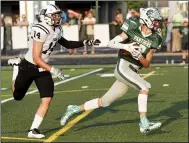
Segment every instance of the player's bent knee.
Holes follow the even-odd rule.
[[[101,101],[102,107],[106,107],[110,105],[113,101],[107,100],[103,98],[101,98]]]
[[[41,104],[45,105],[49,105],[51,103],[52,99],[52,97],[43,97],[45,98],[41,98]]]
[[[142,89],[142,91],[141,89],[139,93],[141,94],[145,94],[148,95],[149,89]]]
[[[14,100],[19,101],[23,99],[24,95],[20,95],[22,94],[18,95],[13,93]]]

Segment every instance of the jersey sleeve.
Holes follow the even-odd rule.
[[[158,49],[158,50],[161,49],[162,44],[163,40],[162,35],[161,37],[161,33],[156,33],[156,35],[153,40],[154,41],[151,47],[151,48]]]
[[[138,23],[136,21],[129,19],[127,19],[123,24],[121,28],[121,30],[122,30],[127,34],[130,30],[138,28]]]
[[[47,33],[38,27],[34,27],[36,26],[32,27],[31,35],[32,35],[33,40],[40,42],[45,42],[46,39],[48,35],[48,33]]]
[[[121,27],[121,31],[122,29],[126,34],[128,32],[130,23],[130,20],[126,20]]]

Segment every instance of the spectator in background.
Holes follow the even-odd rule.
[[[68,12],[68,23],[66,24],[71,25],[76,25],[77,24],[77,20],[75,16],[71,11],[69,14]],[[78,54],[77,53],[77,49],[75,47],[74,49],[69,49],[69,55],[72,55],[72,50],[74,51],[74,55]]]
[[[1,26],[4,27],[5,27],[4,14],[1,14]]]
[[[189,33],[188,28],[188,18],[184,18],[183,23],[183,27],[181,27],[179,33],[180,31],[180,36],[182,39],[182,64],[181,62],[182,65],[187,63],[185,62],[188,62],[188,48],[189,50],[188,43],[188,31]]]
[[[68,23],[69,25],[73,25],[77,24],[77,19],[74,15],[73,13],[68,13]]]
[[[173,16],[173,22],[172,37],[172,52],[180,52],[181,50],[181,39],[180,35],[179,30],[182,25],[183,17],[179,11]]]
[[[70,9],[66,10],[63,10],[62,11],[61,16],[62,14],[61,18],[62,16],[62,22],[63,20],[62,24],[65,25],[71,25],[79,23],[77,22],[77,18],[78,20],[81,16],[81,14],[74,11]],[[75,47],[74,49],[74,55],[78,54],[77,53],[77,49]],[[64,50],[62,46],[61,45],[60,52],[63,52]],[[72,55],[72,49],[70,49],[69,52],[70,55]],[[65,11],[66,11],[68,12],[66,13]]]
[[[77,12],[69,9],[67,10],[68,14],[68,21],[67,25],[74,25],[78,24],[79,20],[80,18],[81,20],[81,16],[82,16],[79,11]],[[73,48],[75,49],[69,49],[69,55],[72,55],[72,50],[75,56],[77,53],[77,48]]]
[[[4,14],[1,14],[1,27],[5,28],[4,29],[3,37],[4,37],[3,41],[4,39],[3,43],[3,47],[1,47],[2,51],[1,50],[1,54],[5,54],[6,52],[6,50],[5,43],[7,39],[6,34],[6,30],[4,18]],[[1,30],[1,32],[2,32],[2,31]]]
[[[61,12],[62,11],[60,15],[62,20],[62,24],[63,24],[67,23],[68,17],[67,18],[67,13],[63,10],[61,8]]]
[[[169,25],[172,23],[167,20],[169,19],[166,19],[166,24],[165,22],[166,28],[166,34],[165,43],[167,48],[167,52],[172,52],[171,47],[171,39],[172,31],[172,27]]]
[[[12,21],[12,17],[10,16],[5,16],[4,19],[6,31],[5,30],[6,37],[5,42],[6,50],[12,50],[12,41],[11,26],[13,25]]]
[[[25,14],[22,14],[21,19],[22,17],[21,21],[18,15],[16,15],[16,23],[15,21],[14,26],[20,26],[20,28],[24,26],[29,26],[29,24],[27,20],[27,18]]]
[[[87,39],[91,40],[94,39],[94,24],[96,24],[96,20],[93,15],[92,12],[89,11],[87,15],[88,16],[83,19],[85,20],[82,20],[82,23],[88,26],[86,28],[87,38]],[[83,54],[86,55],[87,53],[87,48],[88,47],[84,46],[84,50]],[[94,54],[95,52],[95,50],[94,45],[91,49],[91,54]]]
[[[117,9],[116,13],[115,20],[111,22],[111,24],[116,25],[122,25],[124,21],[123,18],[123,16],[121,12],[121,9]]]
[[[79,14],[80,14],[78,18],[78,22],[79,28],[80,29],[82,23],[83,17],[83,16],[80,12]]]
[[[123,15],[121,9],[118,8],[116,12],[116,19],[119,19],[121,24],[122,22],[123,24],[124,20]]]
[[[121,12],[121,9],[117,9],[116,13],[115,20],[114,20],[110,23],[113,25],[110,25],[111,32],[112,30],[111,36],[114,37],[117,35],[121,34],[122,32],[121,27],[124,21],[123,20],[123,16]],[[120,49],[117,49],[117,53],[119,50]]]
[[[25,14],[22,14],[22,20],[20,22],[21,27],[24,26],[28,26],[29,24],[27,18]]]
[[[80,19],[82,15],[81,14],[78,10],[77,12],[69,9],[67,10],[68,14],[72,15],[69,17],[75,18],[76,19],[76,23],[77,23],[77,19]]]
[[[129,19],[135,21],[139,21],[139,15],[136,11],[135,9],[131,9],[130,11],[130,15]]]
[[[85,11],[84,14],[85,14],[84,19],[88,17],[88,12],[90,11]]]
[[[20,19],[18,14],[13,14],[13,19],[12,17],[13,25],[13,26],[17,26],[17,24],[19,24]]]

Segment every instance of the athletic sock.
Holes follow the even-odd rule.
[[[18,65],[15,65],[14,64],[13,69],[12,81],[15,81],[18,74],[19,68],[19,66]]]
[[[43,117],[40,116],[36,114],[35,115],[32,125],[30,129],[31,130],[35,128],[37,128],[38,129],[43,120]]]

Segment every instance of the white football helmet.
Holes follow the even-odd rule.
[[[44,20],[41,20],[47,23],[48,25],[52,25],[57,26],[61,24],[61,19],[60,15],[61,11],[60,8],[55,5],[49,4],[45,10],[43,9],[41,12],[42,18],[44,15]]]
[[[160,23],[162,19],[162,15],[161,17],[159,10],[155,8],[146,8],[142,10],[140,14],[140,23],[145,24],[149,29],[153,29],[157,31],[161,30],[160,29]]]
[[[44,16],[46,9],[41,9],[38,14],[35,15],[35,19],[36,18],[38,22],[40,22],[44,21]]]

